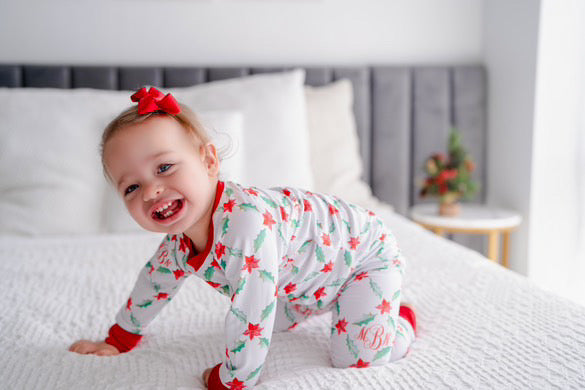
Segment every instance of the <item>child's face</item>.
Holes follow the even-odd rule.
[[[104,149],[104,157],[105,165],[115,187],[122,197],[131,216],[145,229],[150,231],[177,234],[196,227],[212,206],[219,167],[216,151],[213,145],[204,145],[195,141],[178,122],[166,116],[156,116],[142,123],[123,128],[107,142]]]

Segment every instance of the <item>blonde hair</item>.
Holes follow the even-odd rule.
[[[138,104],[130,107],[122,112],[107,125],[103,132],[100,147],[100,152],[103,170],[106,177],[109,181],[111,179],[105,165],[104,156],[104,148],[108,141],[116,134],[120,131],[129,126],[142,123],[153,117],[160,116],[167,116],[177,121],[194,139],[194,141],[201,141],[204,145],[210,142],[210,138],[202,124],[195,113],[186,105],[179,103],[181,110],[180,114],[172,115],[162,111],[157,111],[147,114],[142,115],[138,113]]]

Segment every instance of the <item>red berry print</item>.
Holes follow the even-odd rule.
[[[312,207],[310,202],[309,201],[305,199],[304,202],[304,210],[305,212],[310,211],[312,211]]]
[[[327,263],[321,271],[321,272],[328,273],[326,272],[331,272],[333,268],[333,262],[329,261],[331,262]]]
[[[218,242],[215,247],[215,251],[217,259],[220,260],[225,253],[227,247],[219,242]]]
[[[286,294],[290,294],[296,290],[296,284],[290,283],[288,283],[285,287],[284,289]]]
[[[258,196],[258,192],[251,188],[245,188],[244,191],[251,195],[256,196]]]
[[[348,242],[350,245],[350,249],[353,250],[357,249],[357,247],[360,243],[359,237],[352,237]]]
[[[158,300],[168,299],[169,295],[166,293],[159,293],[155,298]]]
[[[174,276],[176,280],[178,280],[183,277],[185,273],[183,272],[185,271],[180,270],[177,270],[173,271]]]
[[[327,246],[331,246],[331,240],[329,235],[325,233],[322,234],[323,245]]]
[[[263,328],[260,327],[259,324],[255,324],[249,323],[248,326],[248,330],[246,330],[243,334],[250,337],[250,341],[254,339],[254,337],[258,337],[261,336],[261,331],[262,333]]]
[[[251,275],[252,270],[258,268],[259,268],[258,262],[259,264],[259,259],[256,259],[253,254],[253,256],[246,256],[245,260],[246,264],[244,265],[243,269],[247,269],[247,270]]]
[[[273,225],[276,223],[273,218],[269,211],[267,211],[263,214],[264,220],[263,224],[269,228],[271,231]]]
[[[230,212],[230,214],[233,210],[234,205],[235,207],[236,201],[233,199],[231,199],[223,205],[224,212]]]
[[[381,242],[385,242],[386,236],[386,234],[382,234],[379,239]]]
[[[391,303],[383,299],[382,303],[376,307],[376,308],[380,310],[381,314],[388,313],[390,312],[392,308]]]
[[[322,297],[326,296],[326,293],[324,292],[325,288],[324,287],[320,287],[314,294],[315,298],[318,300]]]
[[[359,359],[357,363],[356,364],[349,366],[351,367],[360,368],[364,368],[369,366],[369,362],[365,362],[361,360],[363,359]]]
[[[281,216],[282,220],[286,222],[288,222],[288,214],[286,212],[285,208],[281,206],[280,208]]]
[[[338,335],[342,333],[347,333],[346,327],[348,323],[345,319],[343,319],[338,321],[338,323],[334,326],[336,327],[338,331]]]
[[[291,193],[288,189],[284,189],[283,192],[284,195],[288,197],[292,196],[291,195]]]
[[[245,387],[244,382],[239,381],[237,378],[234,378],[234,380],[230,382],[227,383],[227,386],[228,384],[230,390],[242,390],[246,389],[246,385]]]
[[[331,215],[334,215],[339,214],[339,210],[335,207],[333,205],[329,205],[329,211]]]
[[[214,288],[216,288],[220,286],[221,285],[220,283],[216,283],[209,281],[207,281],[208,284]]]
[[[367,271],[365,272],[361,272],[360,274],[356,275],[355,280],[361,280],[368,277],[368,273]]]
[[[126,308],[128,309],[126,310],[131,310],[132,304],[132,300],[130,297],[127,302]]]

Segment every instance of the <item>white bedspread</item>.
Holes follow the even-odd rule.
[[[312,318],[292,331],[275,334],[257,389],[371,389],[516,388],[549,389],[585,388],[585,308],[543,291],[524,278],[491,263],[481,255],[427,232],[398,215],[386,215],[387,220],[408,260],[402,298],[416,307],[419,337],[405,358],[382,367],[338,369],[331,367],[327,353],[330,313]],[[158,239],[148,236],[98,236],[80,238],[0,239],[0,295],[3,301],[0,316],[0,388],[13,389],[151,389],[204,388],[200,377],[203,370],[220,362],[223,351],[223,319],[229,301],[193,276],[187,281],[177,296],[151,324],[141,345],[129,353],[113,357],[98,357],[67,352],[68,345],[81,338],[96,340],[104,338],[120,306],[125,302],[139,270],[158,244]]]

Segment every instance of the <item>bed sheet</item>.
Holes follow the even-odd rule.
[[[585,388],[585,308],[540,289],[525,278],[490,262],[480,254],[428,232],[401,216],[390,212],[382,215],[392,229],[407,260],[402,299],[412,304],[417,312],[417,339],[405,358],[382,367],[337,369],[331,366],[328,354],[329,313],[311,318],[292,331],[275,334],[256,389],[471,389],[509,388],[542,389],[554,388],[569,389]],[[191,277],[171,303],[165,307],[147,329],[141,346],[128,353],[113,357],[100,357],[67,352],[68,345],[81,338],[96,340],[104,338],[120,306],[125,302],[140,269],[159,244],[159,235],[103,235],[79,237],[30,238],[0,237],[0,294],[3,304],[0,320],[0,387],[14,389],[202,389],[201,373],[221,360],[223,348],[223,323],[229,300],[195,277]]]

